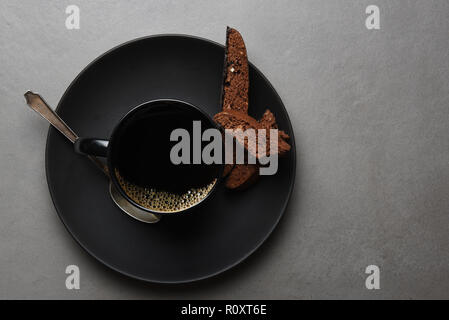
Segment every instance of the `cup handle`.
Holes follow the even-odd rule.
[[[107,157],[107,154],[109,141],[107,140],[92,138],[78,138],[74,143],[74,148],[76,153],[86,155],[102,157]]]

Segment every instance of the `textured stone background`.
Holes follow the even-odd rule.
[[[449,64],[449,1],[347,1],[270,1],[123,1],[67,1],[1,0],[0,10],[0,298],[278,298],[449,298]],[[250,58],[268,77],[283,99],[293,123],[298,149],[297,182],[288,211],[269,241],[243,264],[218,277],[197,283],[179,286],[151,285],[126,278],[109,270],[82,251],[63,227],[52,205],[45,179],[44,150],[48,125],[26,107],[22,96],[26,89],[38,90],[54,107],[72,80],[89,62],[108,49],[133,38],[157,33],[185,33],[207,38],[223,43],[226,24],[239,28],[246,41]],[[366,291],[364,269],[371,263],[381,267],[381,290]],[[81,30],[71,31],[65,29],[65,7],[75,3],[81,7]],[[365,28],[365,7],[374,3],[381,8],[381,31],[370,31]],[[75,264],[81,268],[81,291],[68,291],[65,287],[65,266]]]

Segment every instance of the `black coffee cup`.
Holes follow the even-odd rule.
[[[222,163],[205,164],[202,158],[200,163],[193,161],[194,155],[190,152],[190,163],[184,163],[174,164],[170,155],[173,147],[178,141],[171,141],[170,136],[175,129],[182,129],[190,133],[190,151],[195,140],[194,121],[198,132],[198,124],[200,124],[201,134],[208,129],[220,130],[216,123],[205,113],[200,109],[186,102],[165,99],[146,102],[134,108],[124,116],[116,126],[108,140],[89,138],[79,138],[75,143],[75,152],[83,154],[106,157],[109,174],[112,181],[124,198],[135,206],[148,212],[156,214],[177,213],[186,211],[196,207],[210,197],[219,182],[223,169]],[[197,142],[201,144],[201,150],[205,142]]]

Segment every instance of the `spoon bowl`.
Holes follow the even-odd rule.
[[[133,218],[141,222],[148,223],[155,223],[161,220],[159,216],[138,208],[134,206],[126,200],[116,188],[110,179],[109,173],[106,165],[97,158],[93,156],[87,156],[109,179],[109,193],[113,201],[121,211]],[[68,125],[55,113],[40,95],[29,91],[24,94],[28,106],[49,122],[54,127],[73,143],[79,138]]]
[[[111,197],[114,202],[122,211],[130,216],[135,219],[145,223],[155,223],[159,221],[160,217],[138,208],[134,206],[125,199],[116,188],[111,180],[109,183],[109,193]]]

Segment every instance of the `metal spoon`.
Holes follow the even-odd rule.
[[[30,107],[50,123],[54,127],[73,143],[79,138],[68,126],[49,106],[40,95],[29,91],[24,94],[28,106]],[[130,216],[142,222],[149,223],[155,223],[159,221],[160,217],[140,209],[134,206],[125,199],[116,189],[111,180],[109,180],[109,192],[112,199],[117,206],[124,212]],[[107,166],[97,158],[93,156],[88,156],[88,157],[109,179],[109,174]]]

